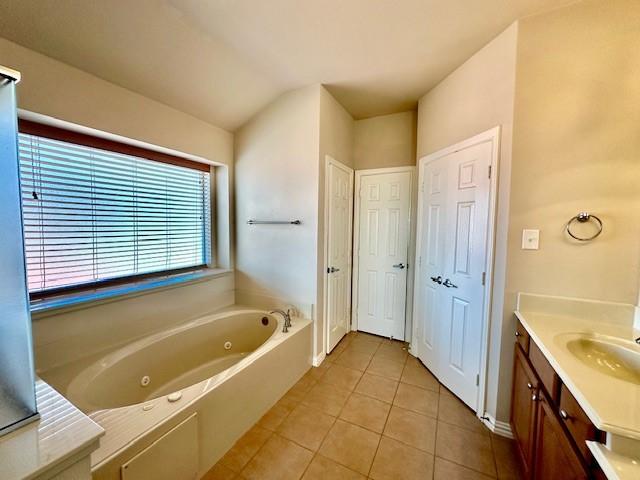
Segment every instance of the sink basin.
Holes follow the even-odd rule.
[[[598,335],[580,334],[568,334],[566,340],[566,347],[571,354],[587,366],[601,373],[633,384],[640,385],[640,347],[633,342],[617,338]]]

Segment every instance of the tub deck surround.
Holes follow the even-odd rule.
[[[38,380],[36,384],[36,391],[38,410],[40,414],[40,420],[27,425],[5,436],[0,439],[0,479],[5,480],[22,480],[48,477],[65,470],[91,454],[98,446],[99,438],[104,434],[104,430],[44,381]],[[87,478],[90,473],[87,468]]]
[[[607,434],[607,445],[588,445],[605,472],[617,472],[609,478],[632,479],[640,478],[640,385],[601,373],[588,366],[571,353],[567,347],[567,340],[573,338],[601,336],[614,341],[631,342],[640,335],[638,324],[638,308],[632,305],[526,294],[520,293],[518,299],[518,306],[515,314],[536,344],[595,426]],[[618,444],[624,444],[624,452],[615,451]],[[616,442],[620,438],[625,441]]]
[[[350,332],[319,367],[312,369],[275,404],[219,461],[201,480],[256,480],[279,479],[285,480],[356,479],[450,480],[454,479],[501,480],[516,480],[520,478],[514,441],[491,433],[478,419],[474,413],[440,384],[437,380],[419,361],[407,354],[406,344],[366,334]]]
[[[87,412],[90,418],[106,431],[99,447],[90,457],[94,478],[120,478],[119,467],[189,415],[197,411],[200,424],[200,447],[201,467],[206,471],[211,466],[209,458],[216,455],[216,448],[226,449],[227,436],[234,434],[234,428],[243,428],[236,434],[241,435],[246,418],[241,418],[222,433],[216,433],[213,427],[224,428],[225,416],[233,416],[236,409],[243,408],[241,414],[254,421],[309,368],[311,361],[311,321],[294,317],[288,334],[282,333],[282,320],[261,310],[235,306],[133,342],[116,350],[82,363],[82,369],[74,364],[54,369],[52,378],[61,381],[65,394]],[[265,370],[281,371],[280,377],[272,382],[259,384],[265,377]],[[142,365],[149,370],[150,383],[147,389],[141,389]],[[247,330],[246,317],[252,317],[255,331]],[[281,364],[290,356],[292,364],[289,368]],[[246,393],[255,389],[255,399]],[[263,325],[261,320],[266,317],[269,325]],[[229,406],[225,415],[225,404]],[[207,412],[213,408],[215,413]]]

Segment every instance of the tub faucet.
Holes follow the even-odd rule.
[[[277,313],[283,316],[284,320],[283,333],[287,333],[289,328],[291,325],[290,309],[287,309],[286,313],[284,310],[277,309],[270,312],[268,313],[272,314]]]

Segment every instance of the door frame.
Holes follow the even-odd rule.
[[[352,331],[356,331],[358,327],[358,289],[359,259],[357,253],[360,236],[360,192],[362,177],[367,176],[392,173],[410,173],[409,225],[408,235],[407,270],[405,316],[405,341],[412,340],[413,290],[414,275],[409,275],[409,269],[414,267],[415,237],[415,198],[416,166],[407,166],[356,170],[355,175],[354,194],[355,202],[353,218],[353,235],[352,258],[353,258],[351,308]]]
[[[416,246],[416,261],[420,261],[419,253],[422,247],[422,231],[424,227],[422,219],[423,212],[424,178],[424,168],[427,164],[458,151],[483,143],[490,142],[492,146],[490,164],[491,174],[490,179],[487,230],[485,264],[486,279],[484,287],[483,304],[481,350],[479,362],[479,374],[477,408],[476,416],[482,419],[485,415],[488,365],[489,337],[492,292],[493,288],[493,270],[495,251],[495,242],[497,211],[497,203],[498,169],[500,150],[500,139],[501,127],[497,126],[472,137],[422,157],[418,161],[418,190],[417,213]],[[416,351],[411,351],[414,355],[418,356],[417,321],[413,327],[412,337],[412,346],[416,345]],[[420,286],[419,270],[417,267],[414,271],[414,286]],[[420,297],[417,293],[413,299],[413,311],[415,317]]]
[[[319,365],[329,351],[329,332],[330,328],[328,320],[328,278],[327,271],[329,267],[329,219],[330,213],[329,209],[330,201],[330,196],[329,167],[333,165],[349,173],[349,182],[350,190],[348,194],[350,216],[348,238],[352,240],[354,216],[354,169],[333,158],[329,155],[325,155],[324,186],[324,216],[323,249],[324,253],[322,274],[323,282],[323,304],[324,340],[322,344],[323,351],[318,354],[314,361],[315,366]],[[353,275],[353,244],[349,240],[348,251],[348,267],[347,278]],[[351,295],[349,290],[347,304],[350,309],[349,316],[352,324]],[[316,342],[314,338],[314,349]]]

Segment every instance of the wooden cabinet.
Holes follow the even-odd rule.
[[[522,326],[518,324],[515,347],[512,396],[511,427],[516,440],[525,480],[583,480],[603,478],[602,472],[597,466],[585,444],[586,440],[603,440],[603,433],[596,429],[559,377],[541,351]]]
[[[513,433],[517,441],[518,451],[524,470],[525,476],[529,478],[532,471],[536,421],[536,408],[535,395],[539,388],[537,378],[530,367],[524,354],[520,348],[516,347],[513,378],[511,423]]]
[[[587,472],[576,453],[560,422],[548,397],[542,391],[538,397],[537,426],[533,472],[535,480],[585,480],[589,479]]]

